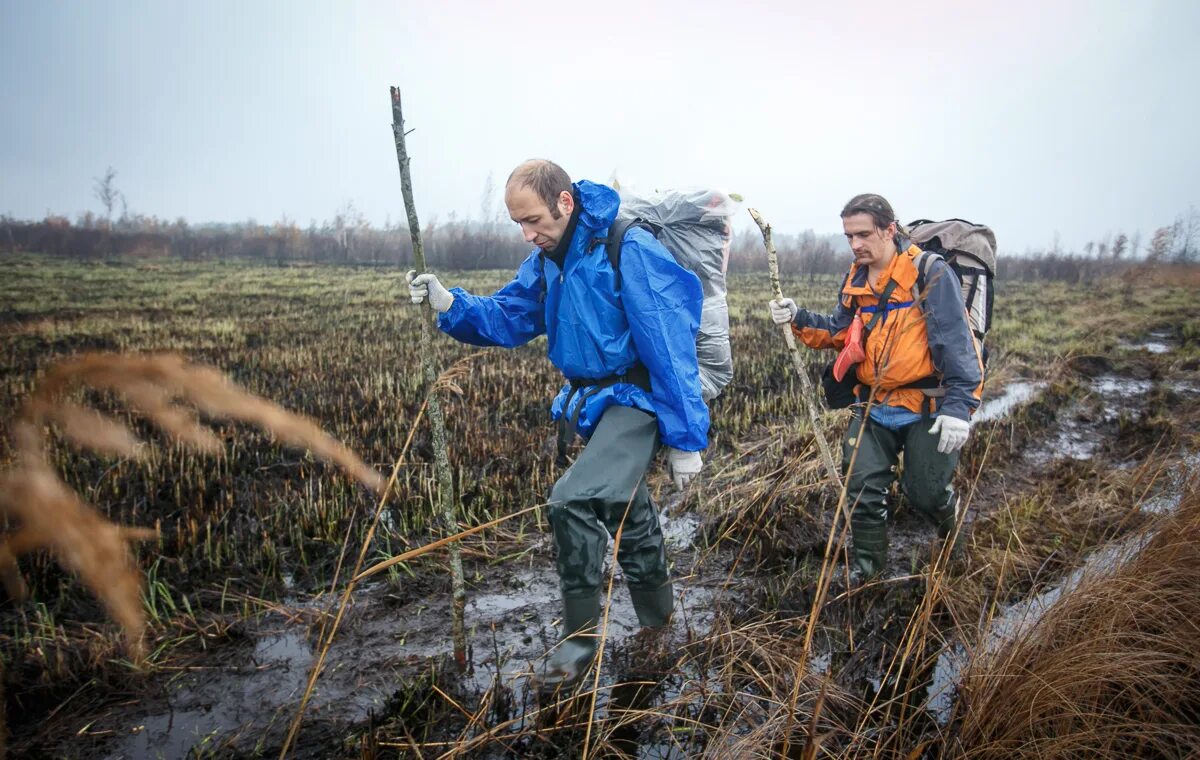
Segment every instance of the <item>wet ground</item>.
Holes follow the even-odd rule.
[[[241,640],[222,643],[194,666],[153,676],[141,697],[76,720],[71,747],[89,746],[91,750],[69,756],[182,759],[210,752],[217,757],[277,753],[298,704],[315,659],[314,642],[321,614],[330,600],[298,597],[246,624]],[[449,654],[449,595],[440,590],[402,600],[386,582],[370,582],[359,588],[307,711],[297,756],[329,757],[331,739],[361,728],[372,716],[395,713],[405,687],[435,668],[444,668]],[[528,678],[535,664],[558,640],[558,588],[549,538],[541,538],[518,562],[476,567],[467,608],[470,642],[469,669],[456,683],[461,693],[501,695],[505,703],[493,706],[495,720],[520,716],[534,705]],[[1200,386],[1192,377],[1154,378],[1103,362],[1082,379],[1083,388],[1009,465],[1032,476],[1064,459],[1084,460],[1101,455],[1119,435],[1123,422],[1142,414],[1154,389],[1164,386],[1190,404],[1200,400]],[[716,605],[754,595],[760,580],[751,577],[729,582],[721,555],[706,554],[696,545],[702,522],[695,513],[676,514],[677,505],[669,505],[663,515],[669,553],[674,561],[679,614],[672,634],[679,642],[708,632]],[[909,511],[898,514],[891,536],[890,566],[901,573],[928,556],[933,531]],[[1016,635],[1083,576],[1075,576],[997,616],[987,636],[997,644]],[[1013,380],[992,395],[974,418],[975,426],[1006,418],[1037,400],[1049,384],[1039,380]],[[927,708],[941,720],[949,715],[966,650],[952,646],[937,662]],[[624,651],[637,630],[635,616],[617,567],[607,635],[608,651]],[[1168,355],[1176,347],[1169,335],[1157,333],[1124,341],[1119,351],[1131,357]],[[1149,510],[1170,510],[1184,484],[1182,476],[1159,486],[1144,507]],[[1098,551],[1079,574],[1112,565],[1138,546],[1118,544]],[[651,742],[639,749],[640,757],[675,757],[669,745]],[[612,685],[621,679],[619,658],[608,658],[601,682]],[[830,667],[830,653],[817,651],[810,660],[811,673]],[[976,502],[973,512],[989,508]]]
[[[98,756],[113,760],[149,758],[184,760],[198,748],[241,755],[279,747],[298,706],[314,659],[315,624],[303,623],[320,612],[314,603],[296,603],[264,616],[248,633],[254,644],[225,653],[221,660],[180,674],[141,702],[86,726],[86,734],[112,737]],[[393,709],[399,687],[445,661],[450,652],[448,594],[439,594],[398,605],[385,582],[361,586],[339,633],[305,714],[305,726],[352,726]],[[464,693],[482,693],[491,687],[511,697],[514,711],[531,707],[535,700],[528,680],[535,663],[558,641],[559,592],[550,543],[545,540],[531,554],[541,559],[499,571],[485,571],[469,591],[466,613],[469,629],[469,667],[456,686]],[[724,576],[692,574],[698,553],[693,545],[701,522],[693,512],[673,517],[664,510],[663,525],[669,553],[676,564],[677,619],[675,636],[710,627],[715,597],[729,598],[739,592]],[[607,634],[610,649],[620,649],[639,628],[617,566]],[[604,683],[613,683],[612,665],[604,673]]]

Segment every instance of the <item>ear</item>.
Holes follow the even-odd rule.
[[[561,191],[558,202],[558,206],[561,213],[569,217],[573,212],[575,206],[573,195],[567,191]]]

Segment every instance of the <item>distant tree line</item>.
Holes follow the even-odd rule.
[[[29,251],[92,261],[112,256],[182,259],[187,261],[240,259],[285,266],[297,263],[324,263],[401,268],[412,263],[411,239],[407,228],[397,223],[375,227],[348,202],[328,220],[303,227],[286,218],[264,226],[251,219],[241,223],[192,225],[182,218],[172,221],[130,212],[125,196],[115,185],[116,172],[110,167],[95,183],[92,192],[104,210],[103,216],[87,211],[72,221],[62,216],[48,216],[40,221],[23,221],[0,215],[0,251]],[[1077,281],[1142,263],[1195,263],[1200,261],[1200,215],[1194,207],[1170,224],[1154,231],[1143,251],[1140,233],[1109,235],[1086,244],[1081,251],[1064,251],[1056,238],[1050,249],[1017,254],[1001,249],[997,277],[1018,280],[1051,279]],[[514,269],[531,250],[511,224],[501,221],[496,209],[494,185],[490,176],[481,199],[481,220],[461,219],[452,213],[445,221],[434,219],[426,223],[421,235],[429,262],[439,269]],[[850,259],[842,236],[807,232],[775,235],[782,271],[811,275],[844,273]],[[767,263],[758,231],[747,228],[735,232],[730,246],[729,269],[734,272],[765,271]],[[121,215],[112,219],[118,204]]]

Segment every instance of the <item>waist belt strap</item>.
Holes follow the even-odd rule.
[[[564,401],[562,413],[557,422],[557,451],[556,464],[561,467],[568,466],[567,451],[578,430],[578,422],[587,401],[605,388],[621,383],[630,383],[649,393],[651,389],[649,370],[640,362],[634,364],[622,374],[598,378],[567,378],[572,388]],[[572,413],[571,406],[573,399],[577,405]]]

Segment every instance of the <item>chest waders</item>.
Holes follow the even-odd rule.
[[[589,399],[605,388],[621,383],[629,383],[637,386],[649,394],[651,390],[649,370],[639,361],[622,374],[597,379],[577,378],[568,379],[571,389],[564,401],[562,414],[557,421],[557,446],[556,465],[565,469],[569,464],[567,453],[570,445],[576,436],[579,418]],[[574,399],[577,404],[572,414],[571,404]]]
[[[605,410],[583,450],[568,468],[567,451],[576,434],[580,417],[591,397],[618,383],[631,383],[650,393],[651,381],[648,369],[639,361],[621,374],[600,378],[569,378],[570,388],[557,423],[557,465],[567,468],[552,488],[549,504],[549,518],[555,538],[557,567],[563,603],[562,640],[541,666],[536,678],[542,692],[575,686],[594,660],[598,648],[603,561],[610,537],[622,532],[616,556],[626,578],[635,612],[642,627],[662,627],[668,623],[675,604],[660,523],[645,482],[646,472],[660,444],[657,420],[651,414],[616,404]],[[620,289],[619,261],[614,266],[616,288]]]

